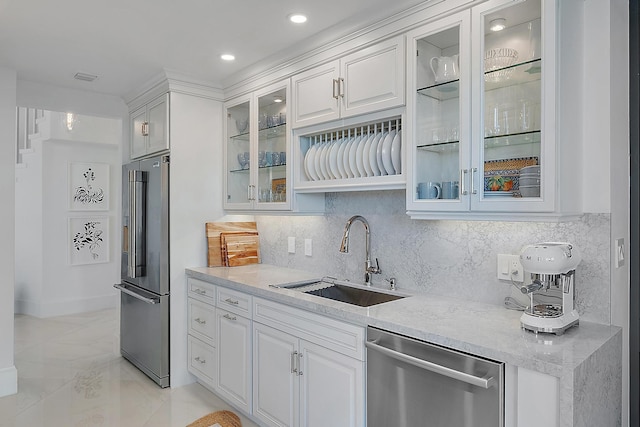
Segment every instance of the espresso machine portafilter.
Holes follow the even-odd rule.
[[[561,242],[546,242],[524,246],[519,257],[524,270],[530,274],[531,282],[521,287],[521,291],[529,296],[530,304],[521,317],[521,328],[535,332],[553,333],[561,336],[569,327],[579,324],[579,316],[574,306],[575,292],[575,270],[581,259],[580,253],[571,243]]]

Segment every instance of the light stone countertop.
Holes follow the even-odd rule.
[[[369,325],[451,348],[514,365],[567,380],[572,378],[576,369],[602,347],[620,339],[622,328],[581,321],[578,327],[571,328],[563,335],[535,334],[521,329],[519,321],[522,312],[507,309],[499,306],[432,295],[416,295],[366,308],[331,300],[290,289],[274,288],[268,285],[281,285],[309,281],[320,277],[307,272],[262,264],[255,264],[241,267],[190,268],[186,270],[188,276],[285,304],[323,314],[333,318],[362,326]]]

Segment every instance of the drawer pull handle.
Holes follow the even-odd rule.
[[[195,358],[195,362],[196,361],[201,364],[206,364],[206,360],[205,359],[201,359],[199,356]]]
[[[298,372],[297,363],[297,356],[298,352],[296,351],[295,351],[291,353],[291,362],[290,360],[291,366],[291,373],[296,374],[296,376]]]
[[[200,295],[206,295],[206,290],[201,289],[197,288],[193,291],[196,293]]]
[[[237,320],[237,317],[228,315],[229,314],[225,314],[223,317],[229,320],[233,321]]]
[[[239,303],[239,301],[237,300],[233,300],[229,298],[228,298],[224,300],[226,302],[233,305],[238,305]]]
[[[194,320],[198,323],[202,325],[206,324],[206,320],[203,320],[199,318],[197,318]]]

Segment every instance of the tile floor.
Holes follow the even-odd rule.
[[[18,371],[18,391],[16,395],[0,398],[0,427],[80,427],[103,426],[134,427],[183,427],[209,412],[231,408],[199,384],[193,384],[173,389],[162,389],[119,355],[119,331],[117,311],[113,309],[74,315],[43,319],[22,315],[15,315],[15,364]],[[243,427],[256,427],[254,423],[242,417]]]

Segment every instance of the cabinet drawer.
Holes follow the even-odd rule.
[[[216,368],[217,364],[215,359],[216,355],[214,348],[193,336],[189,335],[188,338],[188,359],[189,361],[188,370],[209,386],[214,387],[216,380]]]
[[[335,320],[327,317],[274,302],[257,298],[254,298],[254,313],[253,320],[291,334],[321,346],[359,360],[364,360],[364,345],[365,333],[364,328]]]
[[[215,307],[201,302],[189,297],[188,304],[189,334],[196,336],[202,340],[213,345],[215,341]]]
[[[197,279],[191,278],[187,278],[188,288],[188,296],[207,303],[214,305],[215,303],[215,292],[216,290],[214,285]]]
[[[222,287],[218,289],[216,306],[245,317],[251,318],[251,296],[243,293]]]

